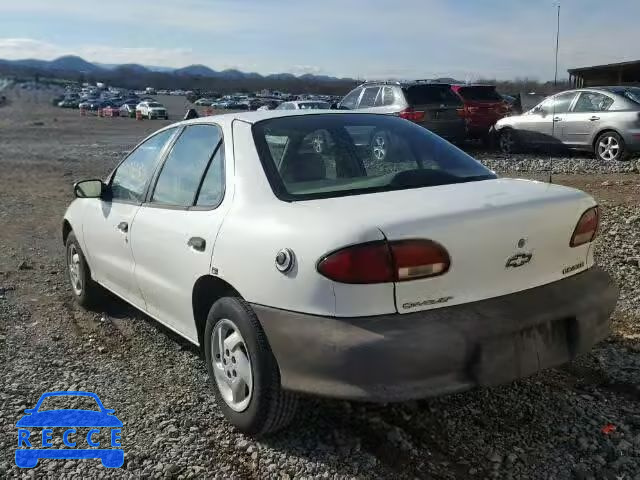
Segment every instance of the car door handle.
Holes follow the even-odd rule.
[[[188,240],[187,244],[190,248],[196,251],[200,251],[200,252],[204,251],[206,246],[206,242],[203,238],[199,237],[192,237]]]
[[[600,117],[596,116],[593,116],[588,119],[591,121],[595,121],[600,120]]]
[[[118,230],[123,233],[127,233],[128,231],[128,223],[123,221],[118,224],[117,227]]]
[[[558,122],[562,121],[562,118],[560,117],[554,117],[553,120],[554,122]]]

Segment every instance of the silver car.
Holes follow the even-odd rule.
[[[521,115],[508,117],[499,120],[495,126],[499,146],[504,153],[512,153],[525,147],[538,147],[549,148],[555,146],[561,146],[573,149],[592,151],[599,160],[606,161],[625,160],[630,153],[640,152],[640,87],[613,86],[607,87],[587,88],[562,92],[547,98],[532,109]]]

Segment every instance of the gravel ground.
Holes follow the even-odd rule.
[[[588,190],[602,204],[603,224],[597,247],[597,261],[612,274],[622,291],[610,339],[571,364],[506,386],[397,405],[378,405],[307,399],[290,429],[260,441],[239,434],[227,425],[216,405],[203,364],[196,349],[149,318],[112,298],[101,311],[89,312],[75,306],[65,282],[59,228],[74,179],[104,175],[129,147],[165,122],[86,118],[47,106],[45,93],[35,92],[0,109],[0,371],[0,478],[285,478],[586,479],[640,479],[640,206],[640,176],[629,171],[633,164],[603,166],[579,156],[554,160],[555,182]],[[92,390],[123,420],[122,443],[125,450],[125,467],[114,471],[102,468],[97,460],[71,461],[42,460],[34,470],[20,470],[13,464],[17,420],[46,390]],[[543,179],[547,160],[527,154],[507,159],[485,152],[475,152],[487,165],[501,173]]]

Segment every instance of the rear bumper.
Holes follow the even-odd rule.
[[[640,152],[640,129],[631,129],[633,130],[628,130],[623,133],[623,138],[625,142],[625,146],[627,147],[628,151],[635,153]]]
[[[604,271],[595,267],[587,271],[554,283],[517,293],[473,303],[408,314],[394,314],[371,317],[342,318],[317,316],[281,310],[254,304],[253,308],[260,319],[280,368],[282,387],[289,390],[336,398],[386,402],[420,398],[469,389],[473,387],[500,384],[533,374],[543,369],[560,365],[587,351],[609,334],[609,317],[617,302],[618,290]]]
[[[466,126],[463,119],[448,121],[426,121],[417,124],[445,139],[454,142],[464,140],[466,135]]]

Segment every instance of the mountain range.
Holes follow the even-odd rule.
[[[298,76],[288,73],[280,73],[265,75],[253,72],[248,73],[233,69],[218,71],[212,69],[204,65],[192,65],[180,68],[156,67],[137,64],[111,64],[91,63],[78,56],[68,55],[50,61],[34,59],[14,60],[6,60],[0,59],[0,66],[11,67],[11,66],[20,67],[55,73],[66,72],[89,74],[96,76],[116,72],[135,74],[164,73],[171,74],[182,77],[203,78],[234,80],[289,80],[298,79],[306,81],[324,82],[323,83],[353,81],[353,79],[332,77],[333,76],[306,74]]]

